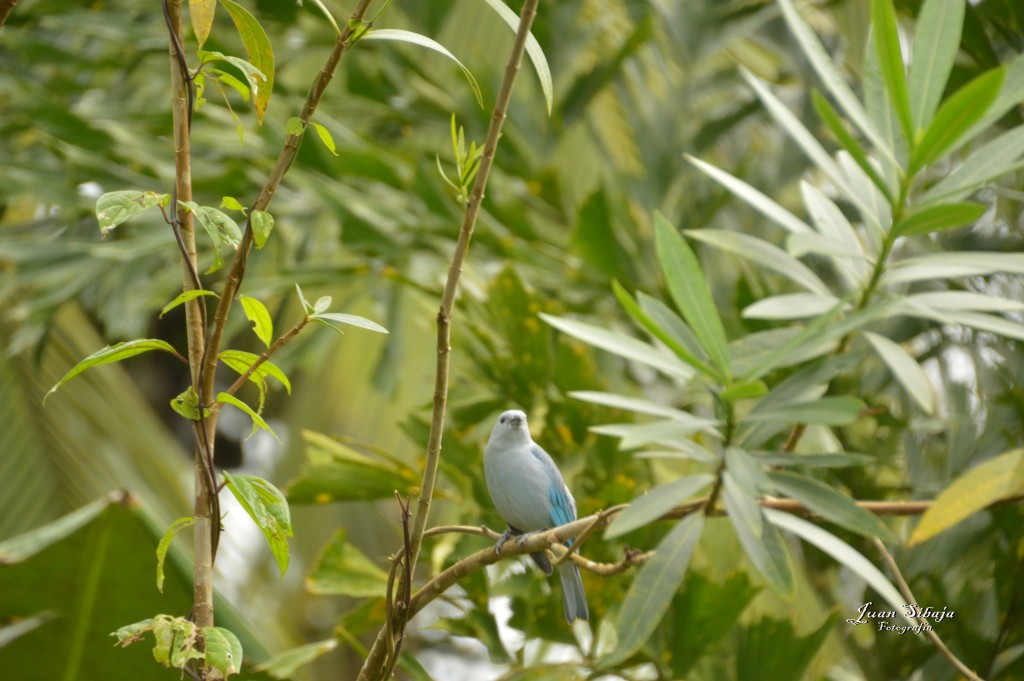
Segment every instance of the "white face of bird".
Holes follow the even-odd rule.
[[[519,410],[510,410],[502,413],[498,418],[489,439],[489,443],[514,444],[527,443],[531,440],[525,413]]]

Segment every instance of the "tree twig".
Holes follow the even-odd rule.
[[[930,625],[925,617],[919,614],[914,617],[924,625],[923,632],[933,643],[943,656],[947,658],[954,667],[972,681],[985,681],[968,667],[948,648]],[[917,601],[914,597],[895,560],[882,541],[875,537],[873,541],[881,556],[892,574],[901,593],[908,603],[917,605]]]

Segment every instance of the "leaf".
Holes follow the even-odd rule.
[[[104,236],[113,229],[130,218],[152,207],[164,204],[171,197],[167,194],[161,194],[154,192],[130,191],[116,191],[102,194],[96,201],[96,215],[101,232]]]
[[[760,462],[743,449],[735,446],[731,446],[726,449],[725,456],[726,470],[730,473],[733,480],[741,491],[753,498],[761,497],[772,492],[773,486],[770,480],[764,471]]]
[[[894,200],[885,181],[875,168],[868,157],[866,151],[847,129],[832,105],[816,90],[812,90],[812,103],[819,117],[834,135],[840,144],[844,148],[887,199],[892,203]]]
[[[850,396],[827,396],[814,401],[785,405],[774,409],[770,407],[753,414],[748,415],[745,420],[752,422],[776,421],[782,423],[798,423],[835,426],[849,425],[857,419],[865,406],[863,401],[858,398]]]
[[[980,276],[1003,272],[1015,274],[1024,274],[1024,253],[1008,253],[976,251],[972,252],[943,252],[907,258],[897,261],[883,274],[882,281],[888,284],[934,279],[957,278],[969,276]]]
[[[653,443],[660,444],[666,446],[677,439],[687,437],[696,433],[704,432],[717,437],[718,433],[714,426],[716,422],[691,416],[686,421],[678,419],[664,420],[641,424],[609,424],[590,427],[590,432],[621,438],[620,449],[629,450]]]
[[[195,388],[190,385],[181,393],[171,399],[170,404],[173,410],[180,415],[187,419],[195,421],[200,420],[199,403],[199,398]],[[209,409],[204,409],[204,415],[209,415]]]
[[[270,91],[268,76],[260,69],[252,63],[240,58],[213,51],[197,50],[202,64],[206,64],[217,61],[221,61],[232,65],[241,71],[247,82],[255,103],[257,98]],[[261,88],[260,81],[265,84]]]
[[[971,153],[966,160],[943,179],[925,192],[920,198],[921,203],[928,203],[944,200],[957,200],[969,195],[981,188],[986,184],[1010,172],[1020,169],[1024,152],[1024,126],[1018,126],[996,137]]]
[[[317,6],[333,28],[337,36],[341,36],[341,31],[334,17],[326,7],[321,0],[311,0]]]
[[[907,295],[907,301],[942,311],[957,311],[961,310],[991,312],[1024,312],[1024,302],[982,293],[963,291],[937,291]]]
[[[925,0],[918,14],[914,35],[909,84],[909,96],[913,117],[913,129],[917,131],[924,130],[931,121],[940,101],[959,49],[966,4],[960,0]]]
[[[243,295],[239,295],[239,299],[246,317],[253,324],[253,331],[257,336],[268,348],[273,338],[273,323],[271,317],[264,304],[258,299]]]
[[[205,230],[213,242],[214,246],[214,262],[206,273],[210,273],[218,270],[225,264],[220,252],[221,248],[226,247],[233,249],[237,247],[241,241],[242,235],[237,223],[226,214],[217,209],[201,206],[191,201],[178,201],[179,205],[186,207]]]
[[[754,262],[769,270],[775,271],[813,293],[825,296],[831,296],[830,290],[812,270],[781,248],[759,238],[744,233],[710,228],[695,230],[687,230],[686,235],[698,241],[706,243]]]
[[[818,316],[827,312],[839,302],[837,298],[811,293],[798,293],[774,296],[760,300],[742,309],[741,316],[746,319],[795,319]]]
[[[768,474],[777,489],[783,494],[799,501],[811,511],[834,523],[851,531],[870,538],[877,537],[888,543],[896,543],[898,540],[894,533],[874,514],[857,505],[854,500],[818,480],[794,473],[782,471],[773,471]]]
[[[768,523],[762,523],[761,534],[754,535],[749,526],[731,513],[729,518],[735,530],[741,545],[754,568],[760,573],[771,588],[787,599],[795,593],[795,581],[791,556],[775,527]],[[766,510],[757,506],[758,515],[762,517]]]
[[[167,312],[186,302],[202,296],[211,296],[219,298],[218,294],[212,291],[200,289],[191,289],[182,293],[177,296],[160,311],[159,316],[161,319]]]
[[[230,394],[225,392],[219,392],[216,398],[216,402],[229,404],[241,410],[250,416],[253,422],[253,427],[247,437],[251,437],[259,429],[265,430],[280,442],[280,440],[274,432],[258,413],[242,401]]]
[[[903,347],[887,338],[875,333],[864,331],[864,335],[880,357],[890,369],[897,380],[925,413],[930,415],[935,413],[936,405],[935,395],[931,384],[927,376],[919,364]]]
[[[780,0],[782,14],[812,66],[827,89],[848,117],[873,144],[891,166],[895,167],[899,165],[895,156],[895,149],[885,139],[873,124],[866,110],[836,66],[833,58],[825,49],[811,28],[800,16],[791,0]]]
[[[909,303],[900,308],[903,313],[911,316],[933,320],[942,324],[957,324],[970,327],[1002,336],[1009,339],[1024,340],[1024,325],[1004,318],[977,312],[962,310],[948,310],[942,313],[924,306],[911,304],[909,300],[904,302]]]
[[[195,519],[193,516],[178,518],[168,529],[160,541],[156,549],[157,563],[157,574],[156,583],[158,591],[163,593],[163,587],[165,578],[164,571],[164,565],[170,545],[175,535],[181,530],[187,527],[194,525]]]
[[[469,84],[478,104],[483,108],[483,98],[479,85],[469,69],[444,46],[430,38],[411,31],[396,29],[371,29],[365,33],[362,39],[367,40],[378,40],[403,42],[432,50],[446,57],[455,63],[462,72]]]
[[[695,417],[689,413],[669,406],[639,398],[631,397],[614,393],[591,391],[570,391],[567,395],[573,398],[591,403],[632,412],[675,419],[685,422],[691,422]]]
[[[660,265],[671,295],[683,317],[691,327],[716,368],[728,377],[730,373],[727,338],[708,284],[701,272],[699,261],[680,234],[660,213],[655,213],[655,228],[656,246]]]
[[[301,118],[295,117],[291,117],[286,121],[285,131],[288,135],[299,136],[303,135],[306,128]]]
[[[549,66],[542,48],[531,33],[527,37],[525,48],[528,56],[538,77],[549,115],[551,114],[553,103],[553,93],[552,78]],[[518,33],[520,22],[519,17],[501,0],[484,0],[505,22],[514,32]]]
[[[883,78],[898,120],[903,131],[905,139],[911,141],[915,140],[915,136],[904,61],[901,49],[895,11],[891,0],[871,0],[871,17],[874,42]]]
[[[912,174],[938,160],[955,145],[968,140],[965,134],[979,121],[999,95],[1005,76],[1005,69],[1001,67],[983,73],[961,88],[942,104],[914,151],[908,171]]]
[[[407,492],[421,484],[421,475],[399,460],[376,451],[364,453],[319,433],[304,431],[302,436],[306,446],[307,461],[298,478],[288,484],[288,498],[294,503],[308,504],[313,503],[323,504],[335,501],[368,500],[372,499],[393,498],[394,491]]]
[[[189,0],[189,13],[193,30],[197,40],[198,48],[202,47],[209,35],[214,21],[217,0]]]
[[[226,350],[219,353],[218,358],[230,368],[241,375],[247,371],[255,362],[259,356],[252,353],[236,350]],[[291,389],[290,381],[280,368],[269,361],[265,361],[250,375],[250,380],[261,386],[265,378],[272,377],[281,383],[290,395]]]
[[[612,653],[600,661],[599,667],[606,669],[624,662],[643,646],[659,624],[684,578],[696,545],[704,526],[704,516],[700,513],[693,513],[681,520],[659,544],[654,557],[643,566],[630,586],[621,607],[616,624],[618,644]]]
[[[205,644],[205,662],[221,673],[225,679],[231,675],[240,672],[243,659],[243,653],[241,644],[237,637],[230,630],[220,627],[202,627]]]
[[[741,489],[728,471],[724,471],[722,477],[722,485],[723,499],[728,517],[734,526],[741,524],[743,525],[742,533],[754,538],[761,538],[763,531],[763,517],[756,500]]]
[[[221,201],[220,208],[226,208],[230,210],[236,210],[244,213],[246,209],[236,198],[229,196],[224,196]]]
[[[273,555],[283,577],[288,566],[289,560],[288,538],[293,536],[289,506],[284,496],[272,483],[257,476],[240,474],[233,475],[226,471],[222,471],[226,485],[244,509],[264,534]]]
[[[1003,453],[976,466],[959,477],[940,493],[932,505],[921,518],[910,537],[908,544],[912,546],[922,543],[962,521],[969,516],[1003,500],[1024,494],[1024,449],[1015,449]]]
[[[254,672],[267,674],[274,679],[285,681],[292,678],[298,670],[308,665],[337,647],[339,641],[338,637],[307,644],[286,650],[277,654],[253,668]]]
[[[253,210],[250,215],[249,222],[253,235],[254,242],[257,249],[262,249],[266,243],[275,224],[273,216],[268,212],[260,210]]]
[[[709,474],[696,474],[656,487],[637,498],[621,513],[616,516],[605,532],[605,539],[612,539],[644,526],[656,520],[676,506],[686,501],[696,493],[710,485],[715,478]]]
[[[650,345],[627,335],[571,319],[540,313],[539,315],[545,322],[566,334],[579,339],[590,345],[607,351],[624,358],[654,368],[668,376],[687,380],[694,374],[693,369],[675,357],[662,352]]]
[[[344,527],[336,532],[333,538],[322,549],[305,581],[306,588],[310,593],[318,595],[343,595],[358,598],[382,597],[386,595],[388,574],[362,552],[347,540]]]
[[[722,383],[726,380],[723,374],[700,359],[693,353],[685,342],[658,323],[643,307],[639,305],[617,281],[613,281],[613,291],[620,304],[635,321],[653,336],[662,342],[682,360],[718,382]]]
[[[347,314],[322,312],[310,315],[310,319],[334,328],[330,322],[354,326],[384,334],[389,334],[388,330],[376,323],[363,317]]]
[[[333,155],[338,156],[335,143],[331,134],[326,127],[312,121],[311,123],[321,141],[325,146]]]
[[[313,314],[319,314],[327,311],[330,307],[333,301],[332,296],[322,296],[313,304],[312,308]]]
[[[923,208],[912,213],[894,226],[893,231],[894,236],[910,236],[957,228],[972,224],[977,220],[988,210],[989,206],[983,204],[971,202],[963,203],[949,203]]]
[[[23,618],[11,618],[11,623],[0,625],[0,650],[20,637],[29,633],[50,621],[59,616],[57,612],[52,610],[46,610],[32,616]]]
[[[792,533],[817,547],[834,558],[837,562],[862,578],[884,599],[914,627],[918,624],[907,616],[903,598],[895,587],[879,570],[858,551],[831,533],[807,521],[790,514],[772,509],[764,509],[765,516],[775,526]]]
[[[253,15],[243,7],[232,0],[220,0],[231,16],[239,33],[250,63],[264,76],[265,84],[260,87],[254,80],[250,80],[253,96],[253,102],[258,122],[262,122],[273,88],[275,76],[275,61],[271,44],[265,31]]]
[[[739,198],[780,226],[793,233],[812,232],[811,227],[763,193],[745,182],[714,166],[688,154],[684,154],[684,158],[700,170],[709,176]]]
[[[91,368],[97,366],[121,361],[129,357],[153,350],[159,350],[171,353],[184,361],[171,345],[164,341],[157,339],[136,339],[107,346],[83,359],[64,375],[47,393],[43,398],[44,404],[47,397],[74,377]]]

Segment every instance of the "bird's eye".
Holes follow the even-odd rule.
[[[504,416],[499,418],[499,423],[504,424],[506,421],[506,416],[505,418]]]

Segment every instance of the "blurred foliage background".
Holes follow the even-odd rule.
[[[655,259],[651,214],[658,209],[683,228],[724,227],[773,239],[762,218],[684,162],[686,152],[726,169],[797,213],[806,159],[773,123],[738,73],[739,64],[771,84],[812,130],[811,71],[772,2],[753,0],[564,0],[542,4],[534,31],[552,67],[556,103],[549,117],[534,73],[523,67],[455,310],[450,414],[432,523],[501,524],[482,485],[481,448],[497,411],[517,405],[529,413],[538,439],[560,464],[584,515],[631,499],[687,465],[635,458],[587,428],[632,416],[567,397],[569,390],[613,390],[685,405],[688,395],[646,369],[557,334],[537,313],[574,316],[616,330],[631,328],[611,294],[610,281],[654,294],[665,291]],[[287,347],[275,360],[291,377],[295,394],[271,393],[265,413],[284,443],[247,435],[248,423],[223,420],[218,464],[259,474],[290,490],[296,535],[290,572],[280,581],[268,550],[241,511],[229,507],[217,585],[273,652],[334,637],[344,642],[294,678],[351,678],[360,660],[344,640],[374,633],[380,621],[381,576],[355,549],[381,568],[401,543],[394,489],[405,495],[418,485],[433,386],[434,318],[462,210],[435,167],[451,168],[450,116],[479,142],[488,120],[458,69],[443,57],[405,45],[366,41],[345,58],[315,118],[335,137],[337,156],[308,138],[271,207],[278,225],[267,249],[253,254],[243,292],[266,301],[279,325],[299,318],[294,283],[310,298],[331,294],[337,308],[380,321],[391,335],[318,331]],[[148,355],[82,375],[41,406],[42,396],[74,362],[106,343],[142,336],[185,346],[182,308],[157,316],[182,285],[172,234],[152,211],[101,239],[93,210],[98,194],[123,188],[168,192],[173,180],[167,39],[158,2],[21,0],[0,32],[0,480],[0,541],[40,526],[117,489],[129,489],[161,527],[190,512],[190,429],[167,406],[187,385],[186,371],[173,358]],[[730,534],[710,534],[655,640],[634,663],[655,659],[657,678],[750,678],[742,670],[771,670],[770,679],[955,678],[945,662],[922,637],[873,635],[838,624],[870,597],[821,554],[799,551],[797,597],[784,602],[737,567],[742,551]],[[868,466],[830,471],[830,482],[861,498],[930,498],[970,466],[1020,443],[1024,424],[1021,352],[1012,340],[947,329],[938,331],[927,356],[949,418],[916,424],[907,416],[864,419],[848,431],[849,448],[872,456]],[[563,624],[557,588],[504,562],[499,571],[472,575],[433,616],[444,615],[433,628],[416,627],[402,675],[430,672],[437,679],[488,678],[544,660],[576,659],[591,643]],[[234,91],[226,94],[242,130],[218,93],[209,88],[193,127],[193,180],[197,202],[217,206],[224,195],[251,202],[334,39],[312,2],[246,2],[270,35],[278,65],[273,96],[262,127]],[[897,554],[920,600],[958,612],[940,630],[970,665],[985,669],[1019,572],[1020,510],[1012,506],[975,517],[930,544]],[[474,72],[489,106],[513,35],[485,3],[392,1],[374,26],[415,30],[442,43]],[[984,0],[970,5],[950,90],[1024,50],[1024,11],[1016,0]],[[698,251],[730,338],[769,327],[739,311],[778,286],[778,277],[711,248]],[[800,10],[851,79],[863,73],[869,23],[868,0],[805,2]],[[1021,251],[1020,173],[986,194],[996,210],[985,224],[939,236],[946,250]],[[599,648],[631,578],[584,575]],[[426,572],[486,546],[485,539],[464,537],[427,542],[422,563]],[[341,555],[366,582],[335,588],[317,576],[329,555]],[[859,368],[860,391],[897,394],[884,366],[875,361]],[[221,11],[206,49],[243,54],[228,15]],[[347,483],[318,478],[317,463],[356,455]],[[1019,628],[999,645],[1016,645],[1001,678],[1024,678]],[[588,558],[613,562],[622,556],[623,542],[589,541]],[[235,314],[231,347],[260,352],[241,314]],[[628,537],[633,547],[653,547],[666,528],[652,525]],[[995,276],[990,283],[1011,299],[1024,293],[1019,277]],[[574,678],[566,668],[554,666],[516,678]],[[911,25],[920,2],[896,2],[901,19]],[[1005,130],[1021,123],[1017,108],[998,124]],[[347,7],[326,2],[340,20]],[[908,321],[902,338],[922,332]]]

